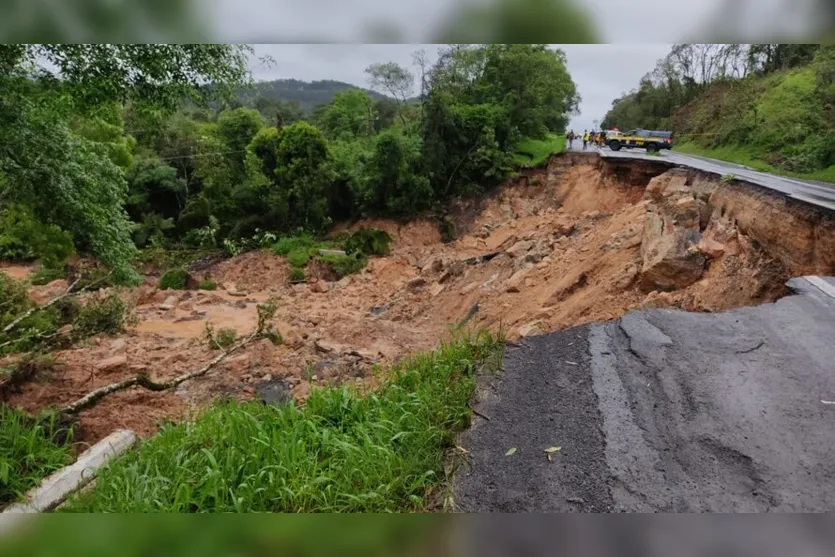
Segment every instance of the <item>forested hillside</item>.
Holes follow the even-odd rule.
[[[344,82],[329,80],[321,80],[309,82],[293,79],[280,79],[278,80],[255,83],[252,87],[243,91],[242,98],[263,97],[269,99],[276,99],[296,103],[304,112],[311,112],[318,106],[330,103],[337,94],[350,90],[362,90],[374,99],[379,100],[386,98],[385,95],[369,90],[360,88]]]
[[[835,83],[835,46],[800,44],[711,45],[696,44],[692,45],[675,45],[669,55],[659,62],[655,70],[644,78],[637,89],[615,100],[603,121],[603,127],[672,129],[680,149],[693,152],[705,152],[718,157],[771,170],[815,175],[820,178],[835,180]]]
[[[579,100],[567,70],[563,53],[541,45],[454,46],[443,50],[435,66],[424,66],[418,80],[410,70],[391,63],[374,64],[366,71],[376,89],[392,93],[388,98],[351,87],[334,94],[339,85],[328,81],[310,99],[333,98],[308,115],[301,106],[275,99],[267,91],[286,94],[299,82],[259,85],[243,100],[239,92],[246,83],[247,48],[227,45],[86,45],[13,45],[0,48],[0,112],[5,126],[0,155],[0,260],[41,260],[45,270],[61,275],[66,259],[74,252],[92,255],[127,281],[136,276],[131,268],[141,249],[224,248],[231,254],[281,235],[322,232],[334,221],[366,215],[410,216],[438,205],[451,197],[480,192],[502,180],[513,170],[513,151],[524,140],[545,138],[549,132],[561,133]],[[416,85],[420,90],[420,103],[407,97]]]

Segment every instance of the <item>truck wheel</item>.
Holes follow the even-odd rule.
[[[659,150],[657,145],[653,143],[649,143],[646,147],[647,152],[654,153],[659,151],[657,150]]]
[[[614,151],[618,151],[621,149],[621,145],[620,141],[616,140],[612,140],[609,144],[610,149]]]

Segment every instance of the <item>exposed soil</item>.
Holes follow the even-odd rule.
[[[506,330],[509,340],[596,321],[610,320],[638,307],[676,307],[696,311],[715,311],[773,300],[782,295],[788,265],[779,258],[781,252],[748,237],[718,211],[704,221],[704,233],[734,247],[712,255],[701,279],[674,292],[651,292],[641,286],[642,252],[648,209],[655,201],[644,198],[647,182],[667,169],[639,163],[630,169],[609,168],[595,158],[566,156],[554,159],[548,170],[504,186],[480,200],[461,203],[451,211],[460,239],[444,245],[434,222],[420,219],[406,224],[376,219],[354,224],[350,227],[375,226],[387,230],[395,238],[391,255],[372,259],[362,273],[333,282],[287,285],[287,262],[268,251],[251,252],[201,270],[197,278],[211,277],[220,286],[216,292],[158,291],[151,282],[123,294],[135,304],[140,324],[119,338],[97,338],[56,355],[64,365],[51,376],[26,385],[8,401],[31,411],[71,402],[90,390],[144,371],[160,381],[199,367],[217,355],[202,338],[208,322],[217,330],[228,326],[245,335],[257,322],[256,305],[272,297],[278,306],[274,325],[286,342],[278,347],[264,339],[250,346],[202,378],[185,383],[177,392],[152,393],[136,388],[108,398],[80,415],[80,439],[90,443],[123,426],[150,435],[164,419],[177,419],[219,396],[253,399],[264,386],[281,390],[302,403],[316,385],[348,383],[364,387],[375,383],[374,365],[395,361],[411,353],[432,348],[458,325]],[[106,371],[96,366],[115,355],[125,355],[126,363]],[[61,293],[60,283],[39,288],[39,299],[47,289]],[[790,265],[793,273],[804,271],[803,264]]]

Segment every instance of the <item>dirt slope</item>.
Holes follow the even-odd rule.
[[[657,214],[667,219],[661,234],[677,234],[678,220],[662,214],[665,206],[685,207],[690,197],[710,208],[710,190],[693,175],[677,182],[650,166],[612,169],[593,157],[556,157],[547,171],[509,183],[486,198],[459,204],[453,211],[460,237],[453,243],[443,244],[434,223],[419,220],[406,224],[376,220],[359,224],[387,229],[396,240],[391,256],[372,259],[366,271],[338,282],[287,285],[287,263],[268,251],[251,252],[201,271],[225,287],[215,292],[160,292],[150,284],[123,293],[136,304],[139,325],[120,338],[99,338],[58,354],[61,370],[25,386],[8,401],[32,411],[51,405],[68,403],[93,389],[143,371],[164,380],[203,364],[216,356],[201,339],[208,321],[214,328],[233,327],[242,335],[255,327],[257,303],[273,298],[277,302],[276,327],[286,342],[279,347],[261,340],[205,377],[185,384],[175,393],[151,393],[136,389],[109,398],[81,416],[81,438],[90,443],[119,427],[133,428],[145,436],[155,430],[161,420],[180,417],[221,395],[249,400],[263,391],[304,401],[313,387],[327,383],[374,384],[374,366],[432,347],[458,326],[503,328],[510,339],[618,317],[633,308],[674,306],[697,311],[713,311],[773,300],[782,294],[786,265],[744,234],[718,211],[695,219],[696,234],[714,238],[710,257],[699,255],[704,267],[697,281],[671,292],[650,291],[642,280],[646,265],[647,220]],[[650,191],[668,201],[657,201],[646,189],[651,177]],[[683,246],[689,258],[698,245]]]

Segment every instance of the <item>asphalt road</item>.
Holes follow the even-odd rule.
[[[466,463],[457,470],[452,493],[458,508],[464,511],[652,512],[835,511],[835,280],[794,278],[789,284],[796,293],[771,304],[714,314],[700,314],[669,310],[633,311],[615,322],[585,326],[529,339],[506,352],[502,374],[484,380],[477,409],[482,414],[459,442],[468,452]],[[560,447],[549,462],[545,449]]]
[[[659,156],[649,156],[644,149],[623,149],[617,152],[606,148],[589,147],[586,152],[598,152],[603,158],[616,159],[648,160],[654,162],[663,161],[673,165],[689,167],[719,175],[733,175],[741,180],[773,190],[789,197],[835,211],[835,184],[784,177],[757,171],[744,166],[699,156],[682,154],[674,151],[661,151]],[[575,140],[575,148],[568,151],[572,152],[583,152],[582,143]]]

